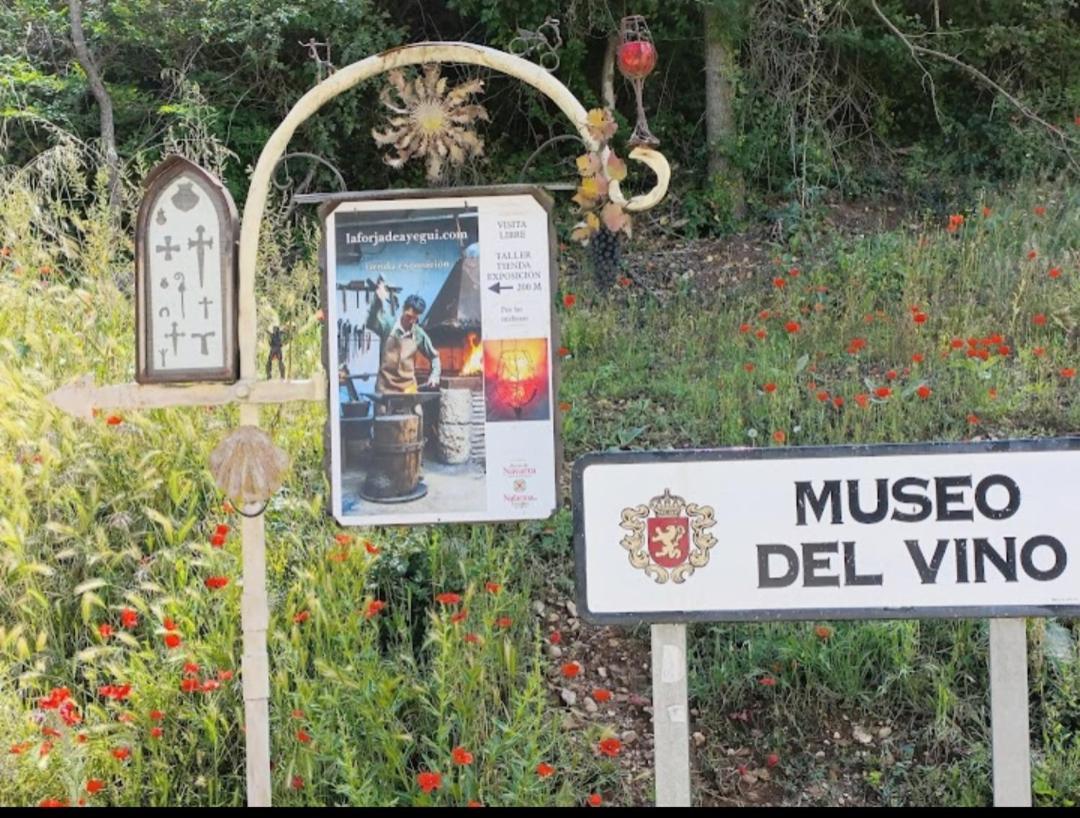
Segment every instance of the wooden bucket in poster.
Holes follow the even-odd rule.
[[[376,416],[372,426],[372,441],[368,459],[368,473],[360,495],[366,499],[381,502],[402,502],[419,498],[426,494],[427,488],[420,481],[420,472],[423,444],[421,432],[421,417],[415,413]]]

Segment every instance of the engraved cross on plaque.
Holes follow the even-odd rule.
[[[165,261],[171,261],[173,253],[178,252],[183,248],[178,244],[171,244],[171,236],[166,235],[163,245],[156,245],[155,251],[159,253],[165,253]],[[200,262],[201,260],[201,253],[200,255]]]
[[[165,334],[165,338],[172,340],[173,352],[175,356],[178,351],[178,339],[182,337],[186,337],[186,333],[178,333],[178,322],[172,322],[172,333]]]
[[[196,250],[198,266],[199,280],[200,287],[203,287],[205,254],[205,249],[213,249],[213,237],[206,239],[204,238],[205,228],[202,224],[196,227],[197,239],[188,239],[188,247]]]

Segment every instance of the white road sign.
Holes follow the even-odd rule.
[[[930,445],[898,445],[600,454],[579,459],[573,471],[579,605],[587,618],[600,622],[783,619],[1019,616],[1078,615],[1080,605],[1080,437],[1054,440]]]

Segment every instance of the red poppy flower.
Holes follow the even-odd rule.
[[[199,683],[198,679],[192,678],[184,678],[181,683],[181,692],[188,693],[196,692],[199,688]]]
[[[549,636],[549,642],[553,645],[557,645],[561,643],[562,639],[561,633],[558,631],[553,631]]]
[[[618,756],[621,750],[622,745],[620,740],[616,738],[611,737],[599,741],[598,749],[601,754],[612,758]]]
[[[885,375],[886,379],[891,381],[897,379],[897,374],[896,370],[888,370]]]
[[[763,388],[764,392],[770,394],[776,391],[777,386],[774,382],[769,382],[764,384]]]
[[[472,764],[474,759],[473,754],[467,751],[464,747],[458,746],[453,749],[451,753],[451,757],[454,764],[461,766],[466,766]]]
[[[780,758],[777,753],[772,753],[767,756],[766,762],[768,767],[774,767],[779,764]]]
[[[85,732],[81,732],[76,735],[76,739],[77,743],[81,744],[85,744],[88,740],[88,736]]]
[[[60,731],[55,728],[48,726],[43,726],[41,732],[42,735],[49,738],[59,737],[62,735]]]
[[[212,679],[208,679],[200,686],[199,690],[204,693],[211,692],[218,690],[221,686],[219,681]]]
[[[773,279],[773,286],[778,289],[782,289],[786,284],[785,279],[781,277],[777,277]]]
[[[479,807],[483,807],[482,803],[476,800],[471,800],[467,803],[467,807],[474,808]]]
[[[981,213],[984,218],[988,218],[991,214],[991,208],[983,206]]]
[[[997,353],[1002,356],[1008,356],[1011,352],[1011,347],[1004,344],[1002,344],[997,347]]]
[[[475,633],[470,632],[465,634],[463,638],[464,642],[470,644],[476,644],[480,642],[480,637]]]
[[[350,543],[351,539],[350,535],[344,532],[340,532],[335,535],[335,540],[338,544],[343,545],[347,545]]]
[[[424,771],[417,774],[417,784],[424,793],[429,794],[433,791],[440,788],[442,783],[441,773]]]
[[[752,362],[748,362],[743,364],[743,369],[747,372],[754,372],[755,366]]]
[[[1042,206],[1037,206],[1033,208],[1034,215],[1041,217],[1044,216],[1046,212],[1046,208]]]
[[[867,407],[869,403],[869,396],[864,393],[859,393],[854,396],[854,399],[859,406],[863,408]]]
[[[801,325],[797,322],[793,321],[790,321],[785,324],[785,330],[790,334],[797,333],[800,329]]]
[[[157,726],[153,726],[149,732],[150,737],[154,739],[160,739],[163,735],[163,728]]]
[[[225,535],[215,533],[211,538],[210,542],[211,546],[215,548],[219,548],[223,547],[226,539]]]
[[[43,709],[57,709],[61,704],[69,699],[70,695],[70,690],[67,687],[53,688],[50,692],[48,697],[39,698],[39,707]]]
[[[364,615],[366,619],[371,619],[383,610],[386,605],[385,601],[377,600],[371,600],[367,606]]]
[[[1033,323],[1038,326],[1045,326],[1047,319],[1044,313],[1036,313],[1033,317]]]
[[[85,786],[86,792],[91,795],[98,793],[105,787],[105,782],[99,779],[93,778],[88,780]]]
[[[564,358],[570,355],[570,350],[564,346],[560,346],[558,350],[558,354],[560,358]]]
[[[536,772],[539,777],[544,778],[551,776],[555,773],[555,768],[545,762],[542,762],[536,766]]]
[[[28,741],[20,744],[13,744],[9,749],[9,753],[13,755],[18,755],[23,753],[32,746],[32,742]]]
[[[972,413],[966,417],[967,422],[971,425],[977,425],[980,421],[979,417],[976,414]]]
[[[931,388],[924,384],[920,385],[916,391],[918,396],[922,399],[928,399],[932,392]]]
[[[767,309],[759,312],[758,316],[760,320],[768,320],[771,316],[771,312]]]
[[[866,346],[866,339],[856,337],[851,340],[847,348],[848,353],[853,354],[857,353]]]
[[[495,623],[498,628],[505,629],[511,627],[512,622],[510,617],[504,616],[497,619]]]
[[[131,684],[114,685],[110,684],[99,687],[99,694],[106,698],[111,698],[118,701],[123,701],[129,697],[132,688]]]
[[[572,407],[572,403],[565,401],[561,401],[559,404],[560,411],[564,412],[568,412]]]
[[[776,685],[776,680],[772,677],[767,676],[759,679],[759,684],[767,687],[771,687]]]
[[[44,741],[41,745],[39,749],[39,757],[46,757],[50,753],[54,746],[51,741]]]
[[[823,640],[830,638],[833,632],[829,626],[824,625],[820,625],[815,628],[815,635],[819,638]]]
[[[1060,268],[1056,267],[1052,267],[1048,272],[1048,276],[1052,279],[1056,279],[1060,277],[1062,272]]]
[[[773,432],[772,438],[776,443],[781,444],[786,443],[786,433],[782,430],[777,430]]]
[[[121,424],[123,421],[123,417],[116,415],[109,415],[106,419],[106,423],[113,426]]]
[[[176,625],[173,619],[169,617],[165,617],[163,621],[163,627],[168,631],[176,630]]]
[[[300,790],[304,788],[304,779],[298,775],[294,775],[291,779],[290,784],[290,788],[294,790]]]
[[[767,330],[763,329],[758,329],[755,333],[755,337],[760,340],[763,340],[767,335]]]
[[[193,675],[198,674],[200,670],[200,666],[198,664],[190,662],[186,662],[183,667],[183,671],[185,675]]]
[[[462,597],[459,594],[451,592],[444,592],[435,596],[435,601],[443,605],[454,605],[458,604],[462,601]]]
[[[1037,251],[1033,250],[1030,250],[1027,254],[1027,259],[1029,260],[1033,260],[1038,257],[1037,256]]]
[[[162,711],[156,709],[149,712],[148,716],[151,721],[159,722],[163,720],[166,714]]]
[[[131,750],[127,747],[120,747],[112,749],[111,753],[116,760],[121,761],[128,759],[131,754]]]
[[[38,806],[42,808],[56,808],[67,807],[69,803],[65,800],[51,799],[45,799],[40,801]]]
[[[130,608],[123,608],[120,617],[123,628],[130,629],[136,628],[139,622],[137,612]]]
[[[457,624],[465,620],[468,614],[467,609],[463,608],[451,615],[450,619],[451,623]]]
[[[217,676],[219,681],[230,681],[233,677],[233,670],[219,670]]]
[[[890,387],[880,386],[875,391],[875,395],[880,398],[885,399],[889,397],[893,393]]]
[[[229,582],[229,578],[222,576],[212,576],[207,578],[204,582],[205,585],[208,589],[217,590],[224,588]]]
[[[1065,367],[1060,370],[1061,376],[1068,379],[1075,377],[1076,373],[1076,369],[1071,367]]]
[[[574,678],[581,672],[581,665],[576,661],[571,661],[573,662],[564,663],[561,668],[562,675],[567,678]]]
[[[566,294],[563,298],[563,303],[566,308],[571,308],[575,305],[576,301],[576,295],[572,294]]]
[[[946,228],[947,232],[954,233],[964,224],[964,216],[960,214],[951,214],[949,218],[948,224]]]
[[[113,635],[114,631],[113,627],[107,623],[101,623],[98,627],[99,634],[103,639],[108,638]]]
[[[365,550],[369,555],[378,555],[381,550],[369,541],[365,540],[364,544]]]
[[[816,392],[816,398],[821,402],[827,402],[830,396],[828,392],[824,390]]]
[[[489,581],[485,583],[485,588],[489,593],[496,594],[500,593],[502,586],[501,584]]]
[[[951,341],[950,345],[952,349],[958,349],[962,348],[964,344],[963,339],[955,338]]]
[[[833,399],[833,404],[838,408],[842,407],[845,403],[845,399],[841,396],[835,396]]]
[[[312,738],[304,729],[301,729],[296,732],[296,737],[299,742],[306,744],[311,742]]]
[[[751,325],[747,323],[742,323],[739,327],[740,334],[745,334],[751,331]]]
[[[61,718],[67,726],[74,726],[81,723],[82,719],[77,710],[73,702],[68,701],[61,704],[58,711]]]
[[[632,281],[629,277],[623,276],[618,279],[618,285],[625,288],[631,286]]]
[[[167,648],[174,649],[180,646],[182,641],[180,636],[178,634],[169,632],[164,635],[164,642]]]
[[[921,364],[924,360],[924,355],[920,353],[915,353],[912,357],[912,362],[916,364]]]
[[[310,617],[310,612],[307,610],[303,610],[293,615],[293,622],[299,624],[306,622]]]

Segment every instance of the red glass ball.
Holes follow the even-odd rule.
[[[618,66],[621,73],[626,77],[632,79],[643,78],[654,70],[657,60],[657,53],[653,44],[648,41],[640,40],[626,42],[621,45],[618,51]]]

